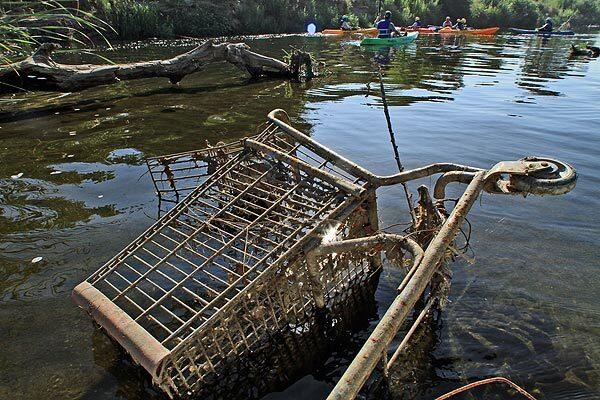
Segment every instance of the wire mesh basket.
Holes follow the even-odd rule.
[[[342,260],[316,274],[307,269],[303,254],[320,243],[319,237],[326,231],[344,238],[363,236],[365,231],[377,230],[376,206],[373,193],[364,180],[310,149],[310,145],[300,143],[272,123],[256,137],[203,154],[190,162],[203,171],[190,179],[201,179],[202,183],[144,233],[74,290],[74,299],[151,374],[153,381],[171,397],[191,395],[218,378],[221,371],[231,360],[249,355],[279,332],[305,332],[315,324],[315,281],[324,289],[330,306],[344,297],[352,286],[366,281],[381,265],[377,255],[368,260]],[[167,177],[162,183],[174,190],[173,179]],[[156,165],[165,165],[164,160],[155,159]],[[194,163],[201,157],[205,161],[200,165]]]

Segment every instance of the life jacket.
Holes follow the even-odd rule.
[[[549,32],[553,31],[553,22],[551,21],[549,21],[545,23],[543,30],[545,31],[549,31]]]
[[[390,29],[391,21],[385,19],[380,21],[377,24],[377,28],[379,32],[378,38],[390,38],[391,34]]]

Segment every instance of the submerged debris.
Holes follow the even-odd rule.
[[[152,376],[153,382],[171,397],[189,397],[223,382],[233,386],[243,370],[229,375],[232,366],[245,362],[260,366],[265,360],[260,349],[270,348],[281,335],[301,336],[335,323],[326,317],[345,305],[349,295],[377,278],[382,268],[381,252],[406,272],[395,300],[328,398],[353,399],[379,364],[384,377],[419,325],[432,310],[442,305],[449,287],[449,271],[446,266],[456,251],[454,242],[470,209],[482,192],[501,194],[563,194],[574,188],[577,176],[572,167],[554,160],[533,158],[501,163],[488,170],[448,163],[434,164],[388,176],[378,176],[328,149],[291,126],[285,111],[277,110],[270,113],[267,126],[259,135],[231,144],[222,144],[203,150],[154,158],[147,161],[159,198],[176,203],[161,219],[73,291],[73,298]],[[421,186],[414,225],[403,235],[381,232],[378,225],[376,189],[403,183],[443,173],[437,181],[432,199],[427,188]],[[469,184],[452,210],[445,210],[445,187],[454,181]],[[412,311],[419,314],[398,349],[388,358],[389,346]]]

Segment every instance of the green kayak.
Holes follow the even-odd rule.
[[[412,32],[405,36],[399,36],[391,38],[365,38],[361,41],[361,45],[379,45],[390,46],[407,44],[411,43],[418,37],[419,33],[417,32]]]

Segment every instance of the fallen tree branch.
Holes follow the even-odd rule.
[[[215,44],[210,40],[192,50],[170,59],[148,61],[125,64],[103,65],[72,65],[55,63],[51,54],[61,46],[53,43],[42,44],[38,50],[25,60],[0,69],[0,93],[9,93],[21,90],[76,91],[96,86],[127,80],[156,77],[168,78],[172,84],[177,84],[187,75],[200,71],[208,64],[223,61],[228,62],[247,72],[254,78],[265,76],[287,79],[299,79],[303,65],[307,68],[306,78],[312,77],[312,61],[310,55],[296,51],[292,56],[289,64],[251,51],[248,45],[241,43],[223,43]]]

